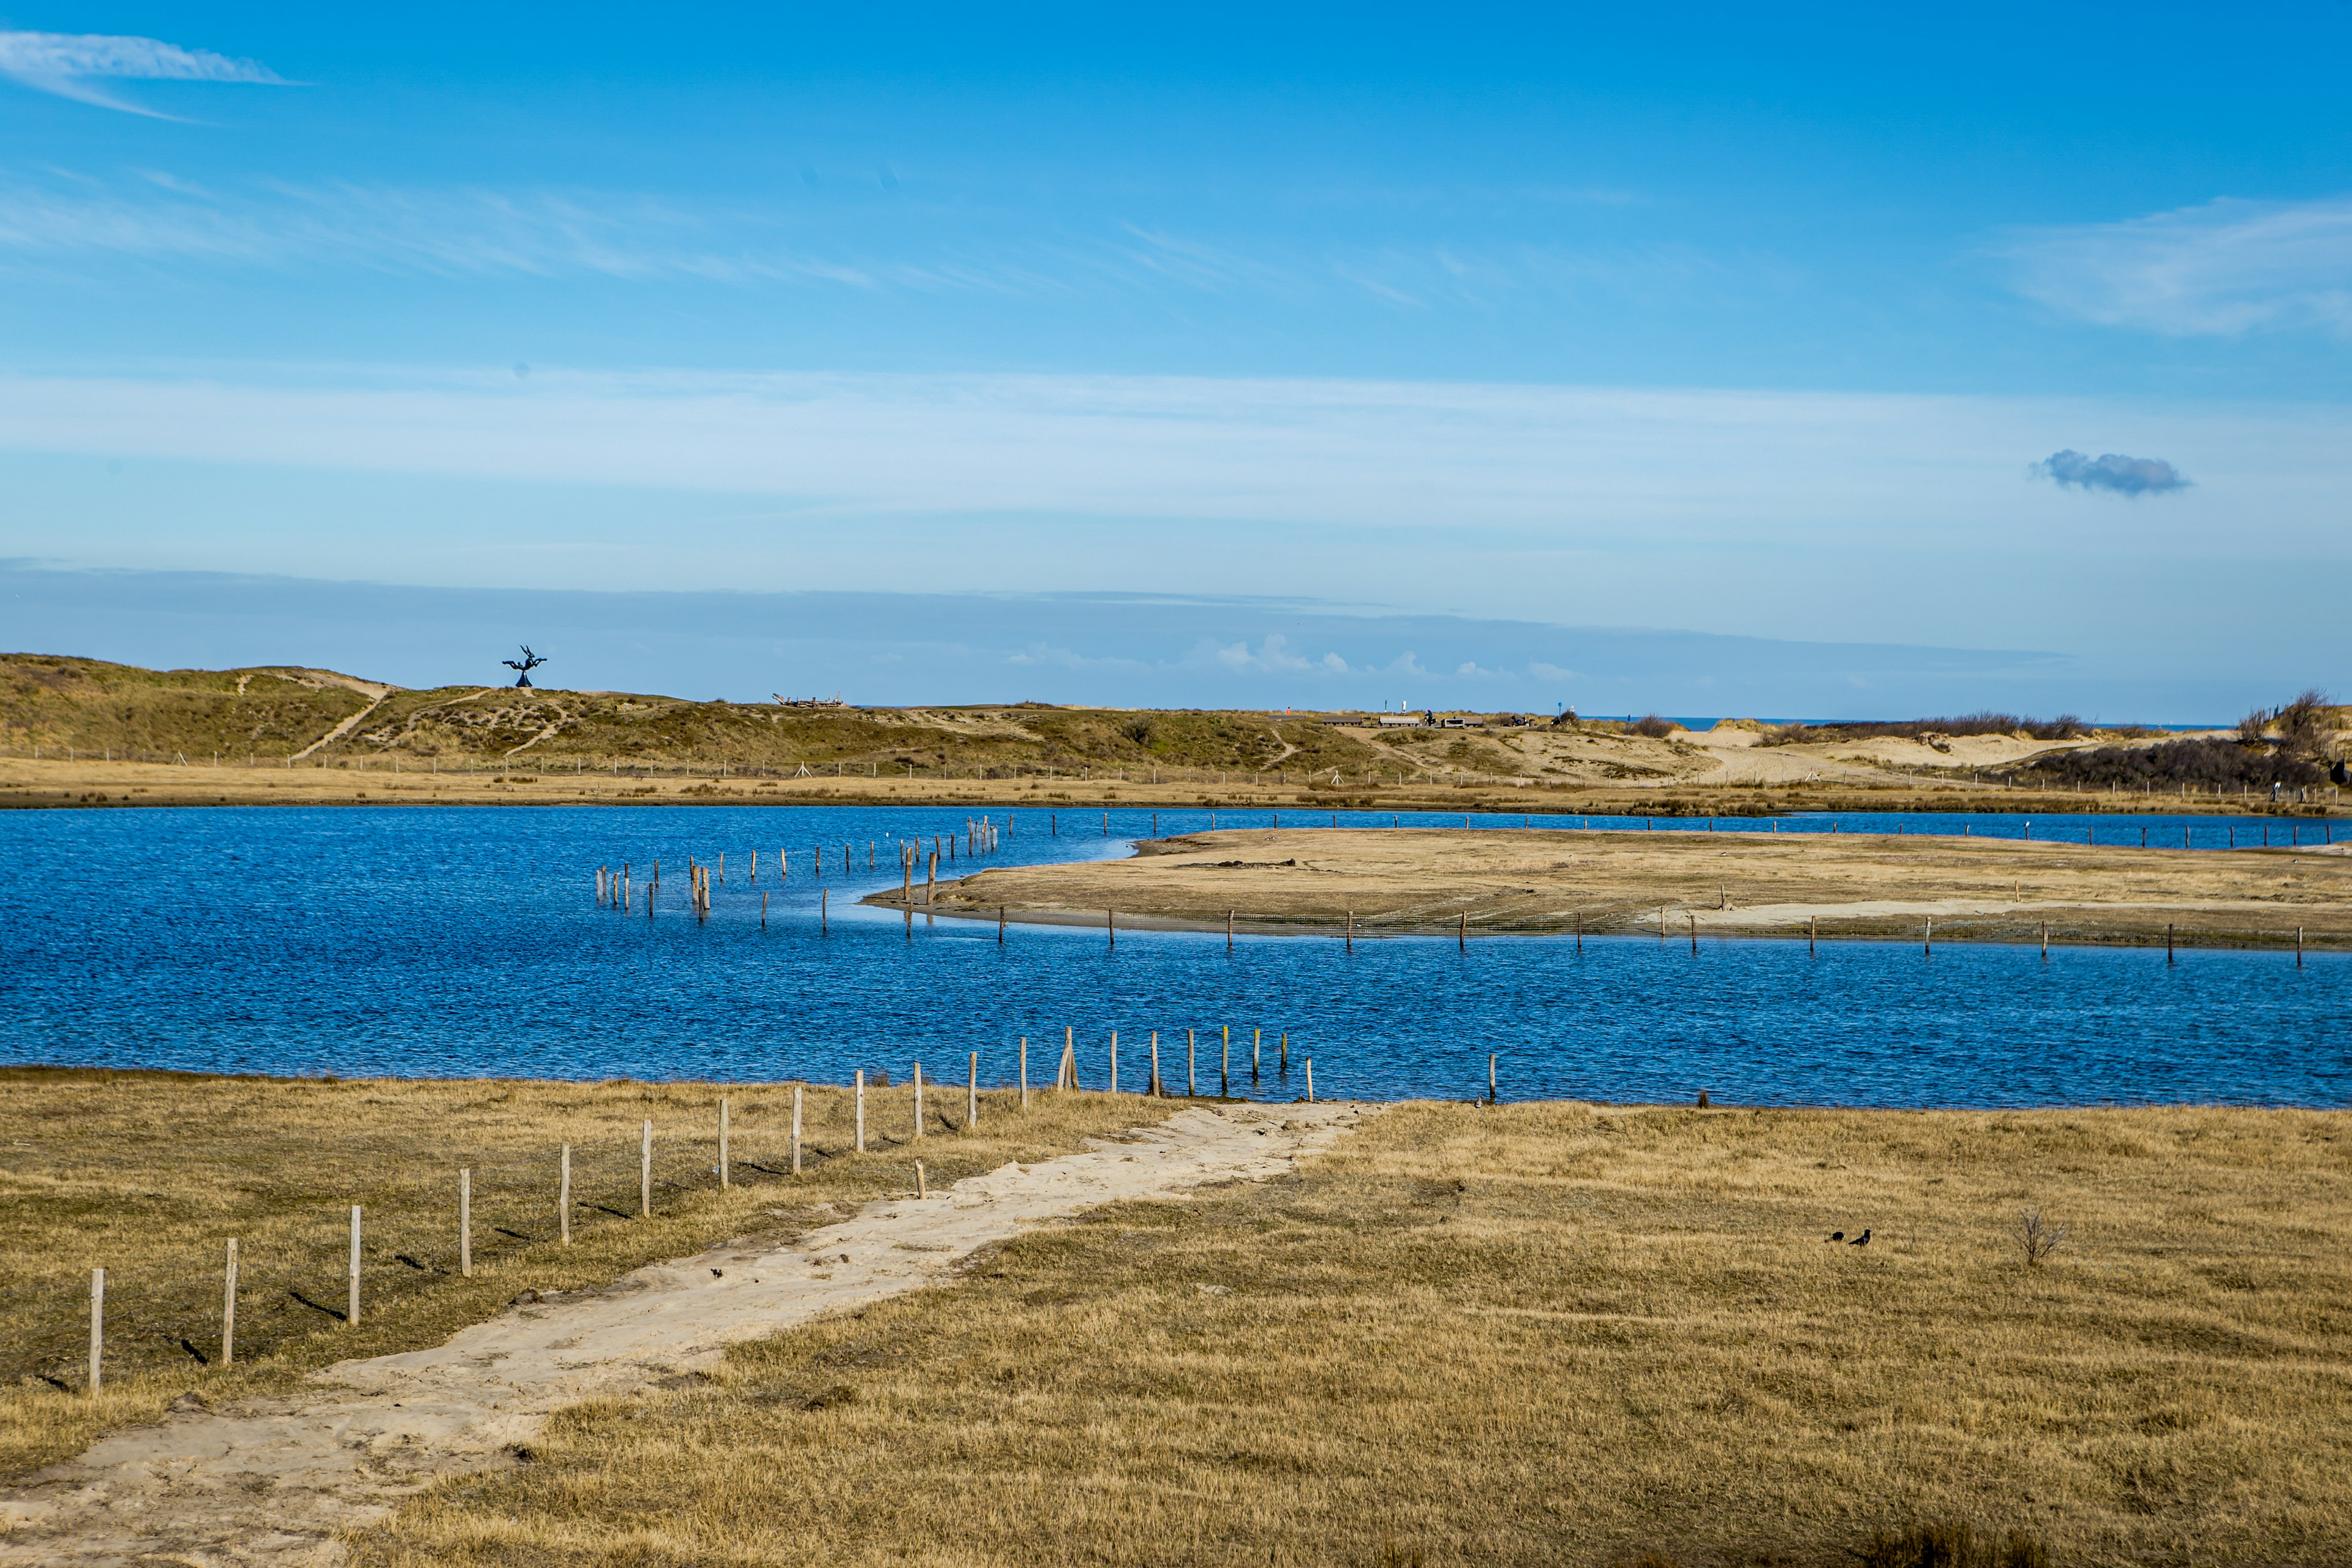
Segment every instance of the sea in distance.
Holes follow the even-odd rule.
[[[951,833],[1003,807],[399,807],[18,811],[0,815],[0,1061],[247,1073],[844,1082],[856,1068],[959,1081],[976,1051],[984,1085],[1010,1084],[1024,1036],[1033,1083],[1045,1080],[1071,1028],[1084,1085],[1107,1086],[1117,1030],[1119,1088],[1142,1089],[1154,1031],[1164,1079],[1181,1089],[1191,1031],[1201,1091],[1214,1094],[1229,1028],[1234,1095],[1295,1099],[1311,1056],[1319,1098],[1483,1097],[1493,1053],[1501,1098],[1778,1104],[1995,1107],[2156,1101],[2352,1106],[2352,955],[2255,952],[2079,947],[1874,942],[1683,939],[1517,936],[1359,939],[1222,934],[1052,926],[913,919],[857,901],[898,881],[897,844]],[[1778,832],[1969,833],[2220,848],[2261,841],[2263,818],[1844,815],[1781,817]],[[995,865],[1118,857],[1154,826],[1149,811],[1021,808],[994,854],[943,864],[942,876]],[[597,904],[593,872],[630,863],[639,900],[628,915]],[[726,856],[708,919],[689,911],[686,866]],[[1641,827],[1641,820],[1535,815],[1536,826]],[[1160,811],[1162,834],[1207,828],[1207,811]],[[1377,832],[1391,814],[1339,812],[1339,826]],[[1267,811],[1218,811],[1219,826],[1264,826]],[[1406,825],[1461,826],[1460,814],[1406,814]],[[641,901],[656,858],[663,883],[651,918]],[[1286,826],[1325,825],[1328,813],[1285,809]],[[2269,819],[2273,842],[2322,830]],[[1774,831],[1765,822],[1719,818],[1717,831]],[[1657,830],[1706,831],[1704,821],[1659,819]],[[1518,826],[1519,816],[1472,816],[1473,825]]]

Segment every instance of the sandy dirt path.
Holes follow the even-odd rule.
[[[1087,1152],[1030,1166],[1008,1165],[929,1194],[870,1203],[843,1222],[783,1242],[741,1240],[685,1260],[640,1268],[605,1289],[522,1303],[431,1350],[339,1364],[317,1374],[318,1393],[215,1412],[190,1408],[159,1426],[121,1433],[0,1494],[0,1564],[331,1563],[343,1555],[338,1533],[373,1521],[439,1476],[507,1465],[557,1407],[677,1384],[717,1362],[728,1345],[890,1295],[945,1281],[980,1247],[1110,1201],[1175,1196],[1208,1184],[1268,1178],[1332,1144],[1370,1108],[1330,1104],[1187,1109],[1122,1141],[1097,1141]]]

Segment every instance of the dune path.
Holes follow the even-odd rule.
[[[1373,1109],[1351,1104],[1191,1107],[1119,1141],[1093,1140],[1086,1152],[1024,1167],[1010,1164],[929,1194],[870,1202],[844,1220],[791,1240],[739,1240],[688,1259],[645,1267],[602,1289],[524,1301],[429,1350],[338,1364],[315,1374],[316,1391],[215,1410],[187,1408],[160,1425],[119,1433],[0,1493],[0,1564],[331,1563],[344,1555],[341,1533],[379,1517],[438,1477],[505,1466],[559,1406],[676,1384],[718,1362],[729,1343],[788,1329],[821,1315],[951,1279],[961,1263],[981,1247],[1113,1200],[1171,1197],[1210,1184],[1265,1179],[1328,1147]]]

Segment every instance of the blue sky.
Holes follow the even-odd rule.
[[[689,616],[661,650],[564,648],[579,682],[754,697],[806,675],[874,700],[1013,697],[1637,708],[1886,713],[1960,703],[1947,675],[1966,669],[1983,703],[2193,720],[2345,677],[2352,479],[2352,170],[2336,66],[2352,42],[2352,6],[2330,3],[2229,26],[2208,8],[1990,8],[1912,18],[1874,10],[1612,9],[706,10],[34,6],[0,24],[0,642],[121,658],[356,663],[394,680],[465,679],[456,644],[533,639],[529,615],[594,626],[596,595],[727,595],[751,619],[698,653]],[[436,634],[404,644],[302,607],[353,602],[336,584],[390,584]],[[1729,639],[1640,690],[1654,632]],[[855,610],[886,629],[818,657],[796,628]],[[1100,605],[1154,602],[1148,676]],[[1037,637],[1021,639],[958,594],[1023,605]],[[168,585],[181,609],[166,640],[134,609]],[[944,616],[994,630],[941,640],[911,631]],[[1257,668],[1200,649],[1290,647]]]

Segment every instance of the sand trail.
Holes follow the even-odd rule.
[[[437,1477],[508,1464],[557,1407],[676,1384],[717,1362],[728,1344],[948,1279],[977,1247],[1109,1201],[1172,1196],[1211,1183],[1266,1178],[1328,1147],[1370,1110],[1349,1104],[1189,1108],[1122,1141],[1094,1141],[1087,1152],[1029,1166],[1009,1165],[930,1194],[868,1203],[848,1218],[790,1241],[740,1240],[691,1258],[642,1268],[604,1289],[522,1302],[429,1350],[338,1364],[317,1374],[318,1392],[214,1411],[190,1408],[160,1426],[122,1432],[0,1494],[0,1564],[330,1563],[342,1555],[338,1533],[378,1517]]]

